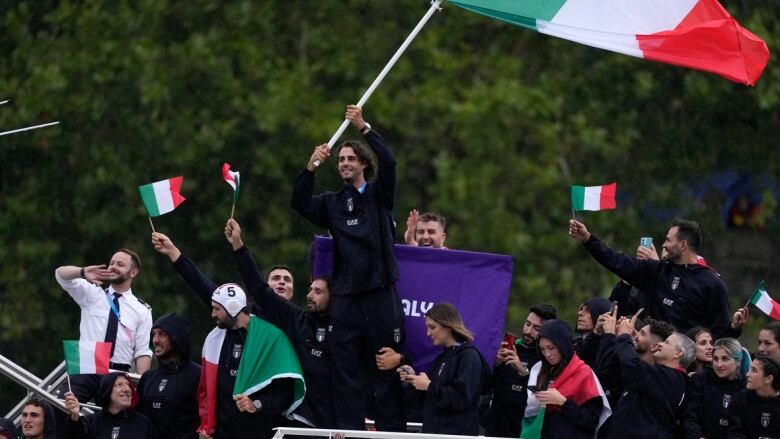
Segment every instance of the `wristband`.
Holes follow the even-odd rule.
[[[85,269],[83,266],[80,270],[80,274],[81,278],[86,279],[85,274]]]

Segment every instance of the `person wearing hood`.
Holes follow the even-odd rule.
[[[22,434],[21,438],[26,439],[57,439],[57,426],[54,409],[50,404],[39,398],[35,397],[28,400],[22,408],[21,417],[21,426]]]
[[[698,253],[702,243],[700,226],[695,222],[681,219],[673,220],[663,245],[665,259],[660,261],[630,257],[609,247],[589,232],[584,224],[572,219],[569,228],[569,236],[582,242],[585,248],[598,263],[647,294],[646,303],[648,316],[671,323],[679,331],[686,331],[696,326],[708,327],[716,338],[731,334],[731,320],[727,289],[724,283],[712,269],[698,264]]]
[[[422,433],[465,435],[477,436],[479,429],[479,402],[485,380],[489,379],[489,369],[483,357],[473,344],[473,334],[465,327],[459,312],[452,304],[443,302],[433,305],[425,314],[425,323],[428,335],[434,345],[444,347],[444,351],[435,358],[429,369],[430,376],[424,372],[416,375],[411,366],[405,365],[398,368],[401,381],[409,384],[418,391],[417,396],[423,397],[422,405],[423,419]]]
[[[541,359],[537,344],[539,331],[544,322],[557,317],[557,311],[553,306],[546,304],[540,304],[529,307],[529,312],[522,330],[522,337],[518,338],[513,346],[503,341],[494,362],[492,385],[494,391],[487,416],[485,436],[519,438],[522,418],[516,414],[524,413],[526,407],[527,395],[526,387],[530,368]]]
[[[587,300],[580,305],[577,315],[576,331],[581,335],[573,343],[574,350],[578,357],[584,361],[591,368],[596,369],[596,365],[600,344],[600,335],[594,332],[599,316],[610,311],[611,302],[606,299],[598,297],[594,297]]]
[[[691,381],[690,389],[682,422],[686,439],[697,439],[705,437],[709,439],[728,439],[729,417],[729,408],[734,397],[745,385],[745,378],[740,375],[739,367],[745,355],[739,342],[732,338],[724,338],[716,341],[712,351],[712,367],[696,373]]]
[[[10,420],[6,418],[0,417],[0,439],[16,439],[18,434],[17,430],[14,423]]]
[[[65,397],[65,405],[69,413],[68,438],[75,439],[155,439],[159,437],[156,429],[149,418],[142,414],[136,412],[134,408],[138,400],[138,396],[134,385],[127,374],[123,372],[112,372],[102,377],[99,384],[98,396],[96,403],[102,407],[101,411],[80,417],[80,408],[78,400],[72,392],[66,392]]]
[[[162,439],[197,439],[196,429],[199,423],[197,396],[197,391],[201,369],[200,365],[191,361],[191,340],[192,326],[190,320],[173,313],[161,316],[154,323],[152,330],[152,339],[153,351],[158,363],[158,367],[145,372],[138,383],[139,404],[138,411],[151,419]]]
[[[611,410],[603,390],[594,372],[574,351],[571,327],[563,320],[553,319],[545,322],[539,330],[538,345],[542,359],[531,368],[528,384],[528,400],[522,424],[521,438],[539,437],[544,438],[594,438],[599,428],[610,415]]]

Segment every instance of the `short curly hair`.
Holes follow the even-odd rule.
[[[342,148],[347,147],[352,148],[361,164],[365,165],[365,168],[363,172],[366,180],[371,179],[376,173],[377,167],[373,151],[369,147],[358,141],[354,140],[347,140],[340,144],[336,152],[337,156],[338,156]],[[338,170],[339,163],[337,159],[336,168]]]

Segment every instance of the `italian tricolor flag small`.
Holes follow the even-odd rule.
[[[754,305],[770,317],[776,320],[780,320],[780,303],[772,299],[767,292],[763,281],[759,283],[759,284],[750,301],[750,303]]]
[[[223,179],[232,187],[234,191],[233,204],[235,205],[237,201],[238,196],[240,187],[240,173],[237,171],[231,171],[229,163],[224,163],[222,169]]]
[[[170,212],[180,205],[185,199],[180,193],[183,177],[180,176],[137,187],[149,216],[154,217]]]
[[[108,342],[82,341],[76,340],[65,340],[63,343],[66,365],[68,374],[72,375],[81,374],[109,374],[109,369],[110,356],[112,343]]]
[[[616,208],[616,203],[615,199],[617,183],[612,183],[607,185],[597,186],[571,186],[571,194],[572,208],[576,211],[588,210],[589,211],[596,211]]]

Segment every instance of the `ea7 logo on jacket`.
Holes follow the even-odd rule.
[[[351,226],[358,225],[359,223],[359,219],[355,218],[357,219],[348,219],[346,222],[347,226]]]
[[[671,306],[673,306],[674,302],[674,300],[668,298],[664,298],[663,301],[664,305]]]

